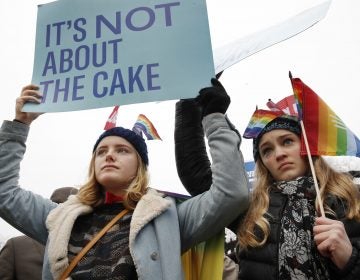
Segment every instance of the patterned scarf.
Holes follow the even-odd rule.
[[[133,280],[138,279],[132,257],[129,250],[129,240],[130,222],[132,217],[132,213],[128,213],[115,224],[87,253],[79,262],[71,274],[71,279],[75,280],[80,279],[85,279],[98,280],[102,279],[121,280]],[[71,261],[78,253],[93,237],[99,231],[116,215],[125,208],[121,203],[113,203],[111,204],[105,204],[96,208],[92,213],[78,217],[72,230],[69,245],[69,260]]]
[[[286,181],[278,182],[274,185],[285,195],[288,196],[281,221],[281,229],[279,249],[279,279],[317,280],[329,279],[329,275],[326,267],[324,258],[319,254],[315,246],[313,238],[313,229],[315,218],[315,204],[316,194],[314,186],[314,182],[312,177],[300,177],[292,181]]]

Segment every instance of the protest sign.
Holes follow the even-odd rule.
[[[32,82],[40,86],[40,91],[44,94],[41,105],[26,104],[24,111],[45,112],[70,111],[146,102],[195,97],[200,89],[210,84],[210,78],[215,76],[206,6],[205,0],[170,1],[140,0],[135,1],[117,0],[61,0],[38,6],[35,54]]]

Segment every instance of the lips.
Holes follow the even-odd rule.
[[[279,167],[280,170],[286,168],[290,166],[292,164],[289,162],[284,162],[286,163],[282,163]]]
[[[102,167],[101,170],[107,169],[110,168],[114,169],[118,169],[118,167],[114,165],[106,165]]]

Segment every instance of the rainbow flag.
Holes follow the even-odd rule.
[[[310,88],[298,78],[293,78],[290,74],[290,79],[292,84],[294,95],[298,110],[299,118],[303,121],[311,155],[327,155],[331,156],[342,155],[355,156],[360,157],[360,141],[357,136],[353,133],[326,103]],[[301,154],[307,154],[304,141],[302,138],[302,145]]]
[[[210,238],[205,241],[199,243],[190,248],[181,255],[181,259],[184,276],[184,280],[201,280],[218,279],[222,279],[223,271],[224,267],[225,243],[225,229],[214,236]],[[181,203],[186,200],[192,196],[160,190],[158,190],[162,193],[164,193],[174,198],[178,202],[176,203]]]
[[[196,245],[184,253],[183,253],[181,257],[185,280],[201,280],[218,279],[222,279],[224,264],[224,253],[225,255],[224,244],[225,241],[224,236],[226,233],[222,232],[207,240]]]
[[[141,114],[140,113],[135,124],[132,130],[137,133],[141,135],[142,135],[142,131],[145,134],[148,140],[162,140],[159,135],[156,129],[152,123],[145,115]]]
[[[274,119],[285,114],[281,111],[277,111],[258,109],[256,107],[256,109],[251,118],[243,135],[244,138],[256,138],[258,135],[266,125]]]

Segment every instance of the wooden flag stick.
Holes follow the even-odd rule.
[[[302,120],[300,120],[301,128],[306,148],[308,158],[312,175],[314,179],[315,188],[317,196],[319,203],[321,215],[323,217],[325,217],[325,215],[322,200],[318,184],[317,179],[315,172],[311,155],[308,143],[304,125]]]

